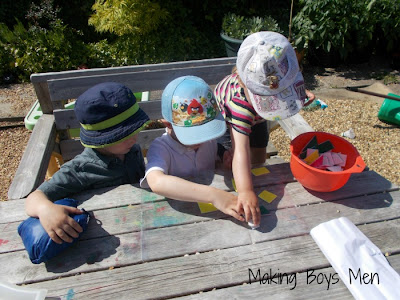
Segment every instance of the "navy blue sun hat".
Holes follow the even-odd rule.
[[[184,76],[175,79],[168,84],[164,90],[162,96],[162,114],[165,119],[172,124],[173,129],[179,141],[185,145],[191,145],[203,143],[207,141],[215,139],[223,135],[226,131],[226,124],[224,119],[219,110],[211,89],[203,79],[195,76]]]
[[[107,82],[96,85],[89,89],[77,98],[74,110],[77,118],[81,125],[80,134],[81,143],[86,147],[93,148],[101,148],[113,145],[119,143],[144,129],[149,119],[146,113],[140,108],[132,91],[127,87],[119,83],[111,82]]]

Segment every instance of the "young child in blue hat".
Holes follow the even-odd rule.
[[[235,209],[237,205],[237,198],[234,194],[206,185],[198,184],[185,179],[189,177],[196,178],[209,174],[214,174],[214,172],[218,149],[216,139],[224,134],[226,130],[226,124],[218,108],[211,89],[204,80],[195,76],[184,76],[171,81],[164,90],[162,96],[162,113],[167,125],[166,133],[152,142],[147,153],[147,163],[145,176],[141,181],[141,187],[146,188],[150,187],[153,192],[172,199],[193,202],[211,203],[217,208],[223,212],[241,221],[245,221],[243,217],[239,215]]]
[[[81,226],[71,218],[68,214],[82,214],[81,210],[77,208],[54,204],[53,202],[84,190],[130,183],[136,183],[144,176],[145,166],[140,146],[136,144],[137,134],[145,127],[149,120],[145,112],[139,108],[134,95],[130,89],[119,83],[110,82],[99,84],[89,89],[76,99],[74,110],[77,118],[81,125],[80,134],[80,139],[85,149],[81,154],[61,166],[60,170],[55,173],[50,180],[41,184],[36,191],[32,192],[27,198],[25,206],[27,214],[40,219],[41,224],[52,240],[57,243],[70,242],[82,232]]]

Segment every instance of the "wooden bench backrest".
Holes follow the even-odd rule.
[[[124,84],[134,92],[153,91],[162,91],[171,80],[181,76],[190,75],[198,76],[203,79],[210,85],[216,84],[225,76],[230,73],[236,61],[234,57],[193,61],[148,65],[107,68],[90,69],[48,73],[32,74],[31,79],[40,103],[43,113],[54,114],[56,129],[61,135],[60,147],[64,160],[70,160],[84,149],[78,140],[70,139],[67,133],[68,129],[79,128],[79,124],[72,109],[63,109],[67,100],[75,99],[86,90],[99,83],[112,81]],[[151,101],[139,102],[140,107],[149,115],[150,119],[154,120],[162,118],[161,111],[161,102],[159,98]],[[163,129],[144,130],[139,134],[138,143],[146,150],[153,139],[163,133]]]
[[[162,91],[171,80],[184,75],[193,75],[202,78],[210,85],[215,85],[225,76],[230,73],[236,62],[236,58],[220,58],[214,59],[147,65],[91,69],[48,73],[32,74],[31,79],[43,113],[37,122],[28,143],[25,151],[8,192],[8,199],[19,199],[25,197],[43,182],[52,152],[57,145],[56,140],[57,134],[61,139],[59,146],[59,150],[66,162],[84,150],[79,140],[70,138],[68,129],[80,128],[73,110],[64,108],[65,103],[71,99],[75,99],[86,90],[98,83],[111,81],[123,83],[134,92],[155,91]],[[299,113],[292,117],[284,120],[278,121],[291,139],[304,132],[314,131],[301,116]],[[152,120],[161,118],[161,104],[159,99],[138,103]],[[154,129],[141,131],[137,140],[143,149],[147,149],[152,140],[163,133],[165,129]],[[273,148],[270,153],[277,152]]]

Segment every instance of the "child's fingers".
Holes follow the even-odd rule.
[[[236,219],[242,222],[245,220],[243,216],[241,215],[236,211],[232,209],[229,211],[229,215],[230,215]]]
[[[77,238],[79,235],[79,231],[78,231],[74,228],[67,224],[65,224],[64,228],[64,232],[69,235],[69,236],[73,238]],[[80,228],[79,224],[78,225]]]
[[[243,215],[245,214],[243,209],[243,205],[242,207],[241,203],[238,203],[236,207],[236,211],[237,211],[239,215]]]
[[[260,210],[258,206],[254,208],[251,208],[252,220],[255,225],[259,225],[260,221]]]
[[[64,206],[68,213],[69,214],[82,214],[83,212],[82,210],[77,208],[68,206]]]
[[[52,231],[47,232],[49,236],[54,242],[58,244],[62,244],[63,240],[57,235],[55,231],[51,230]]]
[[[74,240],[63,230],[64,229],[58,228],[55,230],[55,233],[62,241],[70,243]]]
[[[247,205],[242,209],[244,209],[245,219],[248,223],[251,219],[252,213],[248,206]]]

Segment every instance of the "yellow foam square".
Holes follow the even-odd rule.
[[[270,173],[270,171],[265,167],[259,167],[261,168],[256,168],[251,170],[252,174],[256,176],[258,176]]]
[[[213,204],[209,203],[198,203],[199,208],[201,212],[202,213],[206,213],[218,210]]]
[[[275,194],[271,193],[266,190],[265,190],[261,192],[258,196],[263,200],[269,203],[271,203],[277,196]]]
[[[232,185],[235,191],[237,192],[236,186],[234,178],[232,178]]]
[[[308,165],[312,164],[317,158],[318,160],[319,154],[318,150],[313,151],[309,156],[307,156],[304,160]]]

